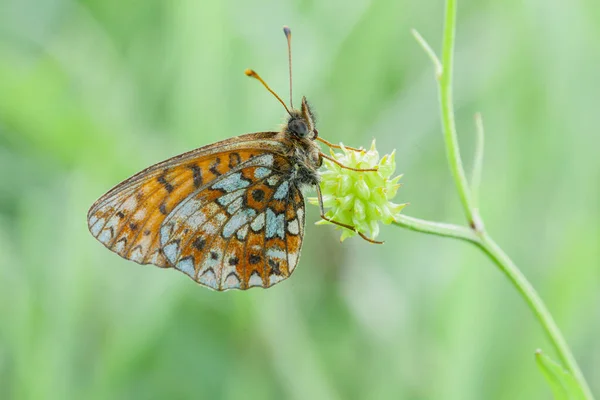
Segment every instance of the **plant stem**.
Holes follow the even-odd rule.
[[[463,166],[458,143],[454,115],[452,89],[452,76],[455,32],[456,8],[456,0],[447,0],[446,3],[442,58],[442,74],[439,80],[439,96],[441,109],[444,138],[446,146],[448,163],[453,177],[458,190],[463,209],[470,226],[477,227],[480,219],[474,206]]]
[[[447,237],[465,240],[470,242],[477,243],[479,242],[479,238],[472,230],[462,226],[425,220],[412,217],[402,214],[398,214],[393,224],[402,227],[415,231]]]
[[[471,192],[473,201],[473,205],[479,213],[479,191],[482,173],[484,146],[484,130],[482,117],[480,113],[475,113],[476,137],[476,146],[472,169],[471,184]]]
[[[521,271],[508,256],[494,241],[488,234],[484,233],[480,235],[480,241],[475,243],[478,247],[490,257],[507,277],[519,292],[534,313],[559,357],[563,365],[575,378],[584,392],[586,399],[593,400],[593,396],[584,376],[560,330],[546,306],[537,292]]]
[[[426,41],[420,34],[416,29],[412,29],[411,31],[413,35],[417,41],[422,47],[426,53],[430,58],[435,67],[435,71],[436,79],[440,79],[442,75],[443,71],[442,65],[440,61],[433,50]]]
[[[593,395],[580,369],[563,336],[546,306],[535,289],[515,264],[487,233],[476,233],[471,229],[456,225],[419,219],[400,214],[396,218],[394,225],[419,232],[463,240],[474,244],[490,257],[515,287],[531,309],[541,325],[565,368],[572,374],[579,384],[587,399],[593,400]]]
[[[469,188],[463,166],[457,138],[452,97],[452,75],[456,14],[456,0],[446,0],[445,19],[441,67],[441,76],[439,75],[440,63],[429,45],[414,29],[413,34],[432,60],[436,69],[436,76],[438,83],[443,133],[447,151],[448,163],[459,194],[463,209],[471,229],[454,225],[422,220],[402,215],[396,218],[395,224],[412,230],[465,240],[474,244],[490,257],[518,291],[537,318],[564,366],[575,378],[588,400],[593,400],[593,395],[573,355],[552,316],[536,291],[516,265],[485,231],[478,210],[478,206],[474,201],[479,195],[472,192],[478,190],[483,150],[483,127],[481,120],[477,120],[478,144],[476,153],[473,188]]]

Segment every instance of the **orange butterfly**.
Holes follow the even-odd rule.
[[[164,268],[176,268],[201,284],[216,290],[245,289],[258,286],[267,288],[289,277],[298,263],[305,225],[305,204],[300,188],[307,186],[316,188],[320,203],[321,217],[349,229],[356,230],[351,226],[342,224],[325,217],[317,170],[324,158],[340,163],[320,152],[316,139],[334,148],[340,147],[319,138],[310,107],[303,96],[300,110],[288,107],[253,70],[246,70],[246,74],[260,81],[283,105],[289,115],[288,123],[278,132],[251,133],[228,139],[182,154],[147,168],[119,184],[95,202],[87,213],[90,233],[109,249],[124,258],[143,264],[152,264]],[[287,40],[290,65],[290,99],[291,95],[291,34],[289,28],[283,27]],[[365,240],[373,241],[360,233]]]

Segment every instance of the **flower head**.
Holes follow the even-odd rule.
[[[377,171],[355,171],[344,168],[334,162],[324,159],[324,166],[325,170],[321,172],[321,180],[320,187],[322,192],[324,208],[330,208],[326,213],[327,217],[343,224],[352,226],[362,233],[374,239],[379,235],[379,221],[389,225],[407,204],[398,204],[391,202],[397,192],[401,175],[391,178],[395,170],[395,151],[380,158],[373,141],[370,149],[358,151],[349,149],[340,144],[342,153],[335,153],[331,149],[331,156],[342,165],[357,169],[366,169],[377,168]],[[337,229],[342,230],[341,241],[356,235],[354,231],[335,225]],[[318,205],[318,198],[311,198],[309,203]],[[327,221],[321,220],[316,224],[332,224]]]

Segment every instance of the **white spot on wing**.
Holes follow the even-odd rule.
[[[298,253],[296,252],[288,252],[288,266],[290,273],[294,270],[297,264],[298,260]]]
[[[185,223],[186,226],[192,229],[195,229],[206,222],[209,216],[211,216],[219,210],[219,206],[211,202],[211,203],[207,204],[203,207],[198,209]],[[176,217],[179,217],[178,213]]]
[[[91,227],[93,227],[94,224],[98,221],[98,217],[96,215],[92,215],[89,219],[88,225]]]
[[[254,175],[256,179],[261,179],[267,176],[271,173],[271,170],[267,168],[263,167],[258,167],[255,171]]]
[[[91,226],[90,230],[93,235],[93,236],[97,237],[103,227],[105,223],[105,219],[103,218],[99,219],[97,219],[95,223]]]
[[[202,205],[201,201],[191,199],[183,202],[180,206],[173,210],[173,213],[185,218],[189,217],[197,211]]]
[[[179,246],[177,242],[173,242],[163,247],[163,252],[165,256],[170,262],[174,264],[178,257],[179,250]]]
[[[288,232],[294,235],[297,235],[299,232],[299,223],[297,218],[293,220],[288,222],[287,228]]]
[[[225,225],[222,232],[224,238],[230,238],[240,227],[244,225],[252,219],[256,214],[255,210],[248,208],[237,211],[230,219]]]
[[[240,190],[234,192],[226,194],[218,198],[217,201],[220,205],[225,206],[229,204],[235,200],[236,199],[240,197],[244,194],[244,191]]]
[[[254,159],[252,164],[255,165],[267,166],[269,167],[273,165],[274,158],[272,154],[264,154],[260,156],[259,156]]]
[[[300,208],[296,210],[297,216],[297,218],[299,222],[299,230],[301,233],[304,229],[304,210],[301,208]]]
[[[246,180],[242,179],[242,175],[240,171],[236,173],[232,173],[226,176],[222,179],[216,183],[212,185],[211,189],[220,189],[225,191],[229,193],[239,189],[245,188],[245,187],[249,186],[250,182]]]
[[[240,288],[240,281],[238,277],[234,274],[229,274],[226,279],[224,284],[224,288],[230,289],[231,288]]]
[[[173,223],[166,223],[168,224],[164,225],[160,228],[160,237],[161,245],[163,246],[168,242],[172,232],[173,228]]]
[[[271,286],[281,281],[285,278],[283,275],[271,274],[270,273],[269,280],[269,286]]]
[[[123,210],[130,211],[135,209],[137,205],[137,200],[136,202],[135,196],[131,195],[121,206],[120,208]]]
[[[115,213],[107,222],[97,239],[103,243],[108,243],[114,236],[115,232],[118,228],[118,226],[121,220]]]
[[[273,196],[273,198],[277,200],[281,200],[287,197],[289,189],[289,183],[288,181],[284,181],[277,189]]]
[[[282,239],[284,238],[284,223],[285,223],[284,219],[285,215],[283,214],[276,215],[271,209],[266,209],[266,238],[272,238],[277,235]]]
[[[280,180],[280,177],[277,175],[273,175],[267,179],[267,183],[271,186],[275,186]]]
[[[113,230],[109,228],[106,228],[103,230],[102,231],[98,237],[98,240],[103,243],[106,243],[112,239],[113,235]]]
[[[124,240],[118,240],[115,244],[112,249],[113,251],[119,253],[124,250],[126,241]]]
[[[242,241],[245,240],[246,237],[248,232],[248,224],[237,231],[237,236],[238,240]]]
[[[285,251],[282,250],[277,248],[269,248],[266,252],[267,257],[275,259],[281,259],[281,260],[285,259],[286,254]]]
[[[300,208],[296,210],[297,216],[299,220],[299,221],[303,222],[304,220],[304,210],[301,208]]]
[[[265,214],[263,213],[261,213],[252,221],[251,226],[252,230],[256,232],[261,230],[262,229],[263,229],[265,221]]]
[[[227,212],[231,215],[235,213],[242,205],[243,203],[243,199],[242,197],[238,197],[235,201],[231,203],[227,209]]]
[[[187,257],[178,262],[176,266],[177,269],[189,275],[189,276],[194,277],[195,275],[194,265],[193,260],[191,257]]]
[[[212,288],[217,289],[217,285],[216,278],[214,271],[212,269],[208,269],[199,277],[198,281],[203,284]]]
[[[141,247],[139,247],[136,245],[133,250],[129,256],[129,259],[136,262],[141,263],[143,260],[143,253]]]
[[[189,219],[185,220],[185,226],[194,230],[202,224],[206,219],[206,218],[205,214],[200,211],[198,211],[189,218]]]
[[[206,233],[210,235],[217,233],[218,229],[223,223],[227,218],[225,214],[223,213],[218,213],[220,214],[215,215],[212,220],[208,222],[203,226]]]
[[[159,265],[160,265],[165,262],[164,261],[160,259],[162,258],[158,249],[152,253],[152,254],[147,260],[150,264]]]
[[[249,287],[263,286],[263,282],[261,277],[255,272],[254,271],[250,277],[248,284]]]
[[[140,207],[135,213],[134,212],[133,219],[139,221],[143,220],[146,216],[147,213],[145,208],[144,207]]]

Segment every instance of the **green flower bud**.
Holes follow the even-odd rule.
[[[380,158],[373,141],[370,149],[358,151],[346,149],[343,145],[340,153],[336,153],[331,149],[331,156],[343,165],[351,168],[364,169],[377,168],[377,171],[354,171],[346,169],[324,158],[320,187],[323,198],[324,207],[328,209],[326,216],[338,222],[355,227],[358,231],[374,239],[379,235],[379,222],[390,224],[406,205],[391,202],[401,185],[398,182],[402,175],[392,178],[396,168],[395,159],[395,151]],[[342,230],[341,241],[356,235],[354,231],[335,225],[336,229]],[[318,198],[309,198],[309,203],[318,205]],[[321,220],[317,224],[332,224],[327,221]]]

